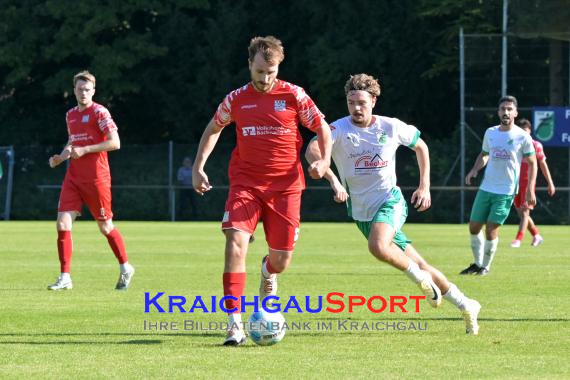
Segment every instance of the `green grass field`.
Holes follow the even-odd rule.
[[[233,348],[220,346],[225,334],[220,331],[183,331],[183,320],[223,322],[227,319],[223,313],[170,314],[144,313],[144,292],[182,295],[190,299],[197,295],[220,295],[224,240],[217,223],[118,222],[137,273],[128,292],[113,291],[119,273],[116,261],[94,222],[77,222],[74,229],[73,290],[60,292],[44,290],[59,273],[53,222],[2,222],[0,252],[0,377],[7,378],[183,378],[483,378],[570,378],[570,336],[568,284],[568,226],[543,226],[541,231],[546,240],[540,248],[531,248],[528,235],[521,249],[510,249],[515,226],[502,227],[499,250],[491,272],[487,277],[463,277],[457,273],[472,261],[466,225],[407,225],[405,231],[425,258],[441,270],[469,296],[477,298],[482,305],[480,336],[466,336],[460,313],[447,301],[437,310],[422,301],[420,314],[386,313],[374,314],[362,307],[354,313],[285,314],[287,322],[323,322],[349,319],[358,322],[426,322],[427,331],[289,331],[282,343],[271,347],[259,347],[249,341],[245,346]],[[349,295],[420,295],[419,290],[401,273],[375,260],[367,251],[366,242],[353,224],[304,223],[292,266],[280,277],[279,297],[325,295],[330,292],[341,292]],[[248,256],[248,299],[257,294],[259,282],[259,262],[266,248],[260,227]],[[180,331],[143,331],[144,320],[180,323]]]

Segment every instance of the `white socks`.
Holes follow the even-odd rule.
[[[451,283],[450,282],[450,286],[448,290],[445,294],[443,294],[444,299],[445,299],[450,302],[457,307],[462,310],[465,308],[465,304],[469,299],[459,290],[455,284]]]
[[[72,277],[70,277],[70,273],[67,273],[63,272],[60,274],[60,278],[63,280],[68,280]]]
[[[490,269],[490,266],[496,253],[499,240],[497,237],[496,239],[492,240],[486,240],[484,244],[484,252],[482,264],[482,265],[479,266],[485,268],[488,270]]]
[[[121,273],[125,273],[127,270],[131,268],[131,266],[128,262],[124,262],[126,263],[120,264],[120,271]]]
[[[411,260],[410,259],[410,263],[408,267],[404,272],[410,279],[416,283],[419,283],[424,277],[424,271],[423,271],[419,268],[418,264]]]
[[[475,235],[471,235],[471,247],[475,264],[479,267],[483,267],[483,246],[484,240],[482,232],[479,232],[479,233]]]
[[[236,324],[239,326],[241,326],[242,320],[241,313],[234,313],[232,314],[228,314],[229,320],[229,324],[232,325],[235,323]]]

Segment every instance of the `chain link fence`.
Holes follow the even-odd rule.
[[[221,220],[228,189],[227,168],[234,145],[228,144],[218,144],[207,162],[205,169],[214,188],[204,196],[193,195],[195,208],[191,209],[192,202],[185,203],[191,207],[181,208],[180,197],[185,195],[183,190],[191,190],[178,184],[176,174],[185,156],[194,157],[198,145],[171,143],[148,145],[135,145],[123,144],[121,150],[109,153],[113,185],[113,211],[117,220],[159,220],[168,221],[191,220]],[[28,220],[55,220],[60,189],[65,173],[65,165],[51,170],[48,164],[48,157],[60,151],[61,146],[16,146],[15,151],[14,181],[11,219]],[[432,164],[432,208],[422,214],[410,207],[409,222],[456,223],[459,217],[460,189],[456,180],[458,173],[458,139],[453,135],[449,141],[427,141],[430,147]],[[302,221],[349,221],[345,206],[334,202],[332,191],[325,180],[314,181],[306,175],[307,189],[304,193],[302,205]],[[545,191],[539,189],[538,195],[541,205],[533,214],[538,223],[567,223],[566,198],[561,191],[555,198],[548,198]],[[408,201],[418,182],[418,170],[414,152],[402,147],[398,152],[398,180]],[[468,161],[475,158],[481,145],[478,141],[469,151]],[[555,164],[552,170],[556,182],[560,183],[566,174],[556,170]],[[558,158],[559,152],[547,149],[547,155],[553,165]],[[475,194],[474,188],[466,192],[466,203],[471,205]],[[92,219],[85,208],[82,219]],[[516,223],[516,216],[513,211],[509,222]]]

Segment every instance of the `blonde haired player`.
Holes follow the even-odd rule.
[[[260,219],[262,219],[269,251],[262,261],[261,272],[260,295],[262,299],[277,292],[277,274],[283,272],[292,260],[294,247],[299,234],[301,193],[305,186],[300,157],[302,142],[298,122],[317,134],[319,145],[323,152],[323,159],[315,161],[308,170],[312,178],[321,178],[330,165],[330,130],[323,115],[302,88],[277,78],[279,66],[284,58],[284,51],[280,40],[272,36],[252,38],[249,47],[249,66],[251,81],[243,86],[229,93],[221,103],[202,135],[193,169],[193,187],[199,194],[203,194],[212,188],[204,169],[205,164],[223,130],[234,122],[238,141],[229,164],[229,175],[230,187],[222,223],[226,239],[223,284],[224,295],[236,298],[226,300],[226,308],[231,311],[228,316],[230,325],[224,344],[233,346],[242,344],[246,339],[241,323],[240,301],[246,282],[245,261],[250,240]]]
[[[66,120],[69,139],[62,152],[49,158],[49,165],[53,168],[70,159],[71,161],[63,182],[59,200],[57,221],[56,225],[58,233],[57,245],[61,272],[55,283],[48,286],[48,290],[57,290],[72,289],[73,285],[70,274],[73,245],[72,240],[72,225],[76,217],[80,215],[83,204],[87,205],[101,232],[107,239],[110,246],[119,263],[120,275],[115,287],[118,290],[124,290],[128,288],[135,271],[134,267],[128,263],[128,258],[122,235],[114,226],[111,205],[111,175],[106,152],[120,149],[120,141],[116,125],[107,109],[93,101],[96,82],[95,76],[86,70],[74,75],[73,82],[77,106],[69,110],[66,115]]]

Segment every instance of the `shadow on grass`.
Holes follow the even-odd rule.
[[[67,333],[0,333],[0,345],[20,344],[39,345],[55,345],[78,344],[118,345],[128,344],[131,345],[154,345],[166,342],[161,339],[143,339],[147,337],[218,337],[225,336],[225,332],[215,331],[208,333],[151,333]],[[11,341],[6,341],[2,339],[7,337],[16,338],[48,339],[52,337],[57,337],[61,338],[68,337],[89,337],[94,338],[115,337],[139,337],[142,339],[134,339],[122,341],[101,341],[79,340],[37,341],[33,340]]]
[[[84,344],[89,345],[121,345],[125,344],[134,345],[150,345],[161,344],[164,342],[161,340],[127,340],[129,341],[115,342],[108,342],[86,341],[51,341],[47,342],[37,341],[0,341],[0,345],[16,345],[20,344],[31,345],[80,345]]]

